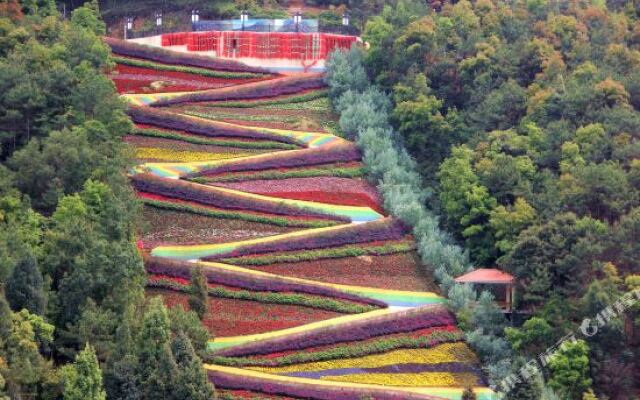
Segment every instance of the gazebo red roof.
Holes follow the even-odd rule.
[[[492,284],[510,284],[514,282],[515,278],[510,274],[500,270],[491,268],[481,268],[468,273],[455,279],[455,282],[460,283]]]

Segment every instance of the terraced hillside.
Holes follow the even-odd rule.
[[[476,356],[465,343],[452,315],[446,310],[429,277],[423,275],[415,257],[413,240],[404,226],[384,212],[378,193],[366,180],[358,148],[334,134],[335,122],[329,108],[322,76],[313,74],[278,76],[240,64],[174,56],[111,42],[118,66],[112,77],[127,101],[137,130],[125,139],[134,146],[140,163],[131,174],[131,181],[143,202],[146,222],[138,237],[149,276],[148,295],[162,295],[169,305],[187,304],[186,292],[192,268],[203,265],[209,287],[211,310],[203,322],[211,332],[206,370],[223,398],[394,399],[460,399],[465,388],[472,387],[479,399],[491,399],[494,395],[485,385]]]

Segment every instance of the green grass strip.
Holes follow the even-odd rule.
[[[254,142],[246,141],[220,140],[209,138],[184,135],[168,131],[146,128],[135,128],[132,134],[135,135],[177,140],[193,144],[214,145],[228,147],[252,149],[280,149],[289,150],[298,149],[298,146],[290,144],[267,141],[258,141]]]
[[[162,71],[167,71],[189,73],[207,77],[229,79],[249,79],[262,78],[268,76],[264,74],[245,72],[240,72],[218,71],[196,67],[163,64],[146,60],[141,60],[117,56],[113,56],[114,61],[119,64],[152,69]]]
[[[303,178],[308,177],[323,177],[328,176],[333,177],[354,178],[364,176],[364,168],[360,167],[351,167],[347,168],[319,168],[284,171],[261,171],[250,174],[235,174],[215,176],[205,177],[196,177],[189,180],[199,183],[220,182],[237,182],[250,180],[273,179]]]
[[[215,287],[208,290],[209,295],[213,297],[252,301],[263,303],[300,306],[346,314],[355,314],[367,312],[378,309],[378,307],[365,304],[361,304],[324,297],[294,293],[260,292],[241,290],[232,290],[221,287]],[[148,287],[174,290],[182,292],[189,292],[189,286],[165,279],[146,283]]]
[[[409,337],[391,338],[374,340],[363,344],[353,343],[337,346],[326,350],[314,351],[304,349],[297,353],[268,359],[260,358],[208,356],[206,361],[217,365],[245,367],[277,367],[309,362],[328,361],[338,359],[363,357],[368,355],[385,353],[393,350],[404,349],[429,348],[444,343],[458,342],[464,340],[464,333],[460,331],[435,331],[426,336],[415,338]]]
[[[215,210],[202,207],[198,207],[186,204],[174,203],[167,201],[163,201],[151,199],[141,198],[143,204],[161,209],[184,212],[216,218],[227,219],[237,219],[245,221],[274,225],[284,227],[302,227],[317,228],[333,226],[340,224],[340,222],[334,221],[298,220],[289,219],[284,217],[269,217],[245,213],[221,210]]]
[[[401,242],[375,246],[359,246],[351,245],[334,248],[291,252],[269,255],[246,257],[235,257],[222,259],[221,262],[237,265],[250,265],[254,266],[278,263],[292,263],[306,261],[335,258],[354,257],[368,255],[378,256],[411,251],[415,249],[415,244],[412,242]]]
[[[326,98],[328,91],[323,89],[324,90],[317,90],[302,94],[302,95],[293,96],[268,100],[244,101],[240,101],[214,102],[203,104],[202,107],[223,108],[252,108],[272,106],[299,103],[307,103],[317,99]],[[327,100],[327,107],[328,105],[328,98]]]

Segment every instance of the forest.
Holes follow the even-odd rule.
[[[205,334],[194,311],[168,311],[161,301],[144,302],[145,271],[133,237],[140,207],[123,172],[132,165],[130,152],[120,138],[132,128],[124,103],[120,100],[110,79],[103,72],[114,67],[109,48],[100,40],[105,30],[95,1],[75,10],[68,21],[60,20],[54,1],[0,2],[0,161],[0,284],[3,288],[0,298],[0,399],[127,399],[150,398],[179,399],[210,399],[214,390],[206,379],[198,353],[202,354]]]
[[[532,358],[567,334],[578,329],[584,318],[594,316],[629,291],[637,289],[640,279],[638,237],[640,222],[638,171],[638,133],[640,129],[640,26],[637,9],[631,2],[599,1],[543,1],[502,2],[480,0],[441,4],[437,13],[421,2],[401,1],[369,19],[362,37],[372,47],[361,56],[366,74],[386,97],[369,91],[369,107],[387,110],[398,143],[408,151],[427,191],[427,206],[442,217],[441,224],[465,250],[474,266],[497,266],[518,278],[517,307],[527,313],[527,320],[520,328],[506,328],[504,335],[517,355]],[[547,371],[546,382],[565,398],[579,399],[588,389],[608,398],[631,398],[638,385],[637,309],[621,320],[611,321],[591,340],[576,347],[567,364],[571,372]],[[538,398],[536,393],[516,398]],[[469,315],[457,314],[461,322]]]

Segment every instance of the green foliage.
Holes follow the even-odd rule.
[[[102,383],[102,374],[98,362],[95,351],[88,343],[84,350],[77,355],[74,363],[64,370],[64,394],[63,398],[66,400],[106,400],[106,395]]]
[[[506,327],[505,331],[505,335],[513,348],[529,356],[536,356],[548,348],[554,341],[555,334],[553,329],[545,319],[538,317],[532,317],[525,322],[521,328]]]
[[[584,284],[589,280],[591,264],[603,249],[598,239],[607,233],[607,227],[602,223],[586,217],[579,220],[574,214],[559,214],[544,225],[532,227],[524,231],[510,253],[506,255],[502,265],[519,279],[519,291],[522,295],[522,300],[527,303],[539,304],[555,294],[562,296],[570,296],[579,293]]]
[[[6,284],[6,296],[9,303],[14,311],[18,311],[25,309],[34,314],[43,315],[45,310],[46,300],[43,285],[43,280],[42,275],[38,268],[35,258],[27,256],[18,262],[14,268],[12,274]]]
[[[482,264],[486,263],[493,255],[491,246],[492,234],[489,228],[489,218],[496,205],[496,200],[490,196],[487,189],[479,183],[479,179],[472,169],[472,162],[473,152],[465,146],[452,148],[452,156],[443,162],[438,175],[441,187],[440,200],[449,219],[453,226],[462,230],[462,235],[465,239],[474,257]]]
[[[208,400],[214,398],[214,391],[212,386],[199,358],[196,354],[192,345],[189,339],[183,332],[179,332],[177,336],[173,339],[171,347],[179,370],[175,384],[174,399],[183,399]]]
[[[581,398],[583,393],[588,390],[591,385],[592,381],[589,377],[589,348],[585,341],[579,340],[574,343],[570,342],[566,342],[557,355],[552,358],[549,363],[549,368],[551,372],[551,376],[548,382],[550,387],[554,389],[564,398],[577,400]]]
[[[334,52],[327,62],[327,68],[326,81],[329,86],[329,95],[332,100],[336,101],[345,93],[350,90],[355,91],[364,91],[368,85],[368,80],[364,69],[362,65],[362,52],[355,48],[348,51],[340,51]]]
[[[191,270],[191,276],[188,302],[191,310],[195,311],[199,318],[203,321],[209,310],[208,287],[207,279],[205,275],[203,267],[199,266]]]

